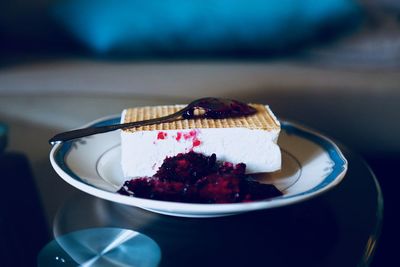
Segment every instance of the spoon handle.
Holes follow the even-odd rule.
[[[73,130],[57,134],[49,140],[49,144],[53,145],[57,143],[70,140],[88,136],[91,135],[103,133],[113,131],[118,129],[122,129],[142,126],[160,123],[168,122],[183,114],[187,109],[185,108],[172,114],[162,117],[146,120],[134,122],[125,123],[121,124],[116,124],[104,126],[95,127],[91,127]]]

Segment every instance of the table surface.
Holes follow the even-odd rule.
[[[345,178],[337,187],[322,195],[308,201],[284,207],[225,217],[204,219],[182,218],[155,214],[138,208],[126,206],[97,198],[78,191],[60,207],[53,225],[54,240],[44,247],[38,258],[39,266],[76,266],[76,262],[88,264],[97,263],[93,266],[127,266],[120,264],[128,262],[142,264],[137,266],[258,266],[262,265],[281,266],[368,266],[372,259],[380,233],[383,213],[383,200],[379,185],[374,175],[364,161],[356,154],[344,149],[344,153],[349,163],[349,168]]]

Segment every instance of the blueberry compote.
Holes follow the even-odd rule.
[[[118,193],[130,196],[159,200],[194,203],[229,203],[246,202],[266,199],[282,195],[282,193],[273,185],[260,183],[252,179],[251,176],[245,175],[246,164],[240,163],[235,165],[231,163],[217,161],[215,153],[208,157],[199,153],[193,152],[182,154],[172,157],[167,157],[157,172],[153,177],[141,177],[126,181]]]
[[[196,109],[200,109],[205,112],[200,116],[204,118],[218,119],[230,117],[234,117],[251,115],[257,112],[256,109],[246,104],[236,100],[222,99],[209,97],[198,100],[194,107],[191,108],[182,115],[185,119],[196,118],[195,111]]]

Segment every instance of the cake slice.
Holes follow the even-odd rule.
[[[277,143],[281,125],[267,105],[256,104],[249,104],[258,111],[252,115],[232,118],[218,119],[201,118],[189,119],[179,119],[175,121],[121,130],[121,159],[123,173],[125,177],[153,176],[162,164],[165,158],[192,151],[209,156],[215,153],[220,160],[237,164],[242,162],[246,164],[246,173],[272,172],[281,169],[281,153]],[[175,112],[182,109],[185,105],[172,105],[168,106],[161,106],[130,108],[122,111],[121,123],[132,122],[161,117]]]

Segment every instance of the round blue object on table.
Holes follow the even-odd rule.
[[[161,253],[160,248],[157,243],[147,236],[134,231],[118,228],[93,228],[76,231],[57,237],[51,242],[43,248],[38,257],[38,266],[41,267],[49,266],[53,267],[60,266],[106,266],[130,266],[153,267],[158,266],[161,259]]]

